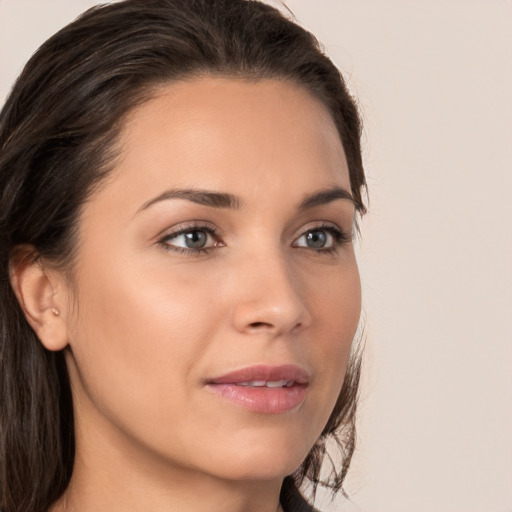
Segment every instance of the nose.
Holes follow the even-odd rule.
[[[239,332],[247,334],[265,334],[275,337],[289,333],[297,333],[308,327],[313,319],[305,301],[299,277],[282,257],[261,257],[252,259],[242,270],[237,281],[236,302],[233,311],[233,325]]]

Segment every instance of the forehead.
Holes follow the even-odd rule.
[[[161,87],[151,99],[130,113],[121,132],[121,153],[114,172],[123,182],[124,191],[139,194],[143,191],[148,197],[161,191],[161,187],[197,187],[228,191],[242,196],[249,192],[254,193],[264,187],[267,193],[291,192],[293,188],[315,188],[337,184],[350,189],[346,160],[337,130],[330,114],[324,105],[303,88],[288,81],[264,79],[257,81],[216,77],[205,77]]]

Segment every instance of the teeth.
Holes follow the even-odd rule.
[[[274,388],[285,387],[293,387],[294,381],[281,380],[277,381],[264,381],[255,381],[241,382],[236,384],[239,386],[264,387]]]
[[[251,381],[247,384],[250,386],[257,387],[264,387],[266,383],[266,381],[260,380],[256,380],[255,381]]]
[[[284,387],[286,386],[288,381],[284,380],[279,380],[281,381],[268,381],[266,384],[266,386],[271,388]]]

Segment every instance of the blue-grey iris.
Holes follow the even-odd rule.
[[[205,246],[207,241],[207,232],[196,230],[198,231],[194,231],[188,232],[184,234],[186,246],[189,248],[201,248]]]
[[[316,231],[311,231],[307,233],[306,238],[306,242],[308,247],[313,248],[320,248],[325,246],[327,242],[327,235],[325,231],[319,230],[314,230]]]

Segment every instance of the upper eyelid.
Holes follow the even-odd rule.
[[[332,229],[340,232],[344,234],[351,234],[352,230],[348,231],[341,226],[337,223],[332,221],[322,220],[316,220],[307,223],[297,230],[295,232],[295,239],[301,236],[310,231],[325,229]]]
[[[220,238],[212,229],[204,227],[198,227],[196,228],[192,228],[178,229],[177,231],[168,233],[169,234],[164,235],[158,239],[158,243],[171,247],[171,246],[191,252],[206,251],[215,247],[219,247],[224,245],[224,243],[219,244]],[[173,245],[170,241],[177,239],[185,234],[194,231],[202,231],[206,232],[208,237],[210,237],[213,241],[213,245],[208,246],[200,248],[185,248]]]
[[[343,229],[335,222],[329,220],[325,220],[317,219],[319,220],[314,220],[307,223],[301,226],[297,231],[299,234],[307,231],[311,231],[315,229],[330,228],[339,229],[337,230],[343,231]]]
[[[220,237],[220,233],[218,228],[210,222],[206,221],[189,221],[187,222],[181,223],[175,226],[168,227],[160,232],[155,238],[159,240],[163,238],[166,238],[179,235],[190,231],[203,230],[207,231],[213,235]]]
[[[174,238],[191,231],[206,231],[217,241],[222,240],[223,236],[220,232],[219,228],[208,221],[199,220],[195,220],[182,223],[172,228],[168,228],[160,233],[155,239],[160,242]],[[335,222],[318,219],[307,223],[293,233],[293,244],[301,237],[305,235],[309,231],[325,229],[331,229],[339,232],[346,237],[353,238],[353,227],[349,230],[344,229]]]
[[[178,224],[177,226],[172,227],[168,227],[159,234],[158,237],[162,236],[179,234],[185,232],[197,230],[205,230],[220,236],[220,229],[216,226],[208,221],[195,220]],[[295,230],[295,236],[299,236],[310,230],[326,228],[333,228],[343,232],[346,231],[335,222],[320,219],[309,222]]]

